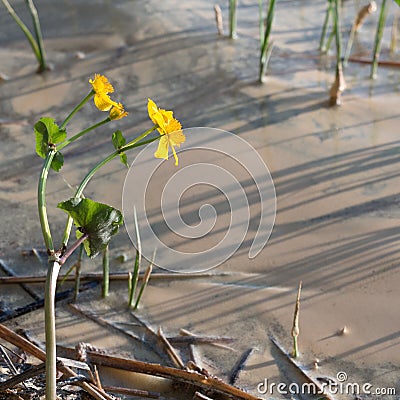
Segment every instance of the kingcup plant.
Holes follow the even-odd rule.
[[[153,126],[132,140],[127,142],[121,131],[117,130],[112,135],[113,152],[97,163],[86,175],[79,185],[73,198],[59,203],[57,207],[68,214],[61,244],[58,248],[54,246],[48,219],[46,203],[46,187],[50,169],[58,173],[65,162],[61,151],[67,146],[97,128],[110,122],[123,118],[128,115],[122,104],[111,99],[110,94],[114,92],[114,88],[105,76],[98,74],[88,81],[92,87],[89,93],[72,111],[59,126],[52,118],[43,117],[34,126],[36,141],[36,152],[44,161],[38,184],[38,206],[40,222],[49,260],[45,291],[46,366],[46,400],[56,400],[56,343],[55,320],[55,296],[57,279],[60,269],[75,250],[83,246],[88,256],[92,258],[106,250],[111,239],[118,231],[123,219],[121,212],[113,207],[93,200],[83,196],[84,189],[98,170],[118,156],[124,165],[128,166],[126,152],[131,149],[159,140],[158,148],[153,155],[158,158],[167,159],[171,149],[175,160],[175,165],[179,165],[175,147],[186,141],[180,122],[173,117],[173,112],[160,109],[152,100],[148,99],[148,114]],[[106,118],[70,137],[67,133],[67,126],[80,109],[92,98],[97,109],[108,114]],[[76,240],[72,245],[68,245],[73,224],[76,229]],[[158,136],[149,139],[145,138],[154,131],[159,132]]]

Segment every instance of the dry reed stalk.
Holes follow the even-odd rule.
[[[160,398],[160,393],[151,391],[148,391],[136,389],[122,387],[108,386],[104,386],[104,389],[108,391],[116,394],[120,394],[124,395],[142,397],[156,399]]]
[[[370,1],[368,4],[361,8],[352,26],[350,33],[349,38],[345,52],[344,63],[346,66],[350,55],[353,44],[354,38],[356,33],[360,28],[364,22],[366,18],[377,10],[377,6],[375,1]]]
[[[223,36],[224,34],[223,25],[222,12],[220,6],[217,4],[214,5],[215,16],[218,33],[218,35]]]
[[[161,328],[162,327],[159,327],[158,332],[158,336],[161,342],[165,348],[166,352],[173,363],[176,367],[181,368],[183,369],[185,366],[180,356],[179,355],[165,336]]]
[[[346,86],[345,79],[344,80],[343,68],[341,64],[339,64],[336,70],[336,73],[335,80],[330,90],[329,95],[329,104],[332,106],[341,104],[341,95],[344,90],[345,90]]]
[[[0,383],[0,392],[2,392],[8,389],[12,388],[18,384],[23,382],[26,380],[34,377],[45,372],[45,363],[40,363],[40,364],[32,366],[32,367],[25,371],[17,375],[16,375],[9,379]]]
[[[399,61],[389,60],[379,60],[378,63],[379,66],[390,67],[396,68],[400,67],[400,63]],[[354,56],[349,58],[349,61],[357,63],[366,64],[372,64],[372,60],[363,58],[359,58],[359,57]]]
[[[28,353],[32,355],[38,359],[44,362],[46,361],[46,353],[42,350],[8,328],[1,324],[0,325],[0,337],[10,343],[22,349]],[[80,386],[90,394],[97,400],[107,400],[109,396],[105,393],[101,392],[95,387],[92,384],[84,382],[80,382]],[[69,368],[63,365],[59,361],[57,368],[64,374],[68,377],[74,377],[78,375],[75,372]]]
[[[237,351],[231,347],[225,345],[217,342],[222,341],[229,342],[230,340],[234,341],[235,339],[228,338],[212,337],[208,338],[206,337],[204,338],[211,339],[210,341],[207,340],[204,342],[213,346],[232,351]],[[180,334],[183,335],[196,338],[199,341],[196,343],[202,343],[203,337],[197,335],[185,329],[180,329]],[[219,340],[214,340],[217,339]]]
[[[88,361],[94,364],[135,372],[143,374],[156,376],[165,378],[201,389],[207,392],[211,391],[223,395],[224,397],[245,400],[258,400],[260,399],[224,382],[216,377],[203,375],[197,372],[192,372],[188,371],[140,361],[109,356],[88,351],[87,353]]]
[[[230,276],[233,274],[227,273],[193,273],[189,274],[171,273],[154,273],[150,276],[152,280],[162,280],[177,279],[182,280],[203,278],[212,277],[219,277]],[[43,276],[30,276],[27,275],[21,276],[0,277],[0,284],[9,284],[32,283],[44,283],[47,277]],[[80,276],[81,281],[100,281],[104,278],[102,273],[87,273]],[[128,279],[128,273],[115,273],[110,275],[110,281],[123,281]],[[59,275],[58,280],[72,281],[76,280],[74,276]],[[139,280],[143,279],[145,274],[141,273],[139,276]]]
[[[192,400],[213,400],[213,399],[199,392],[195,392],[194,396],[193,396]]]
[[[361,8],[355,20],[354,24],[354,28],[355,32],[357,32],[364,22],[366,18],[377,10],[377,6],[375,1],[370,1],[369,4],[368,4]]]
[[[205,336],[191,335],[189,336],[178,336],[168,337],[169,342],[173,344],[208,344],[213,345],[211,344],[226,343],[231,343],[237,340],[229,337],[213,336]]]
[[[302,281],[301,280],[299,284],[298,291],[296,301],[294,314],[293,323],[291,334],[293,338],[293,358],[297,358],[299,354],[298,347],[298,343],[297,339],[299,335],[300,331],[299,326],[299,318],[300,302],[300,298],[302,285]]]

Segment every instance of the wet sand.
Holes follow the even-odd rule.
[[[153,327],[161,326],[172,336],[182,327],[201,334],[231,336],[237,338],[236,352],[201,347],[206,367],[224,377],[245,348],[255,348],[237,384],[257,395],[257,384],[267,377],[275,382],[291,382],[290,370],[267,336],[272,333],[290,350],[290,332],[298,282],[303,281],[299,340],[302,362],[310,366],[317,357],[321,366],[314,374],[333,376],[345,370],[351,382],[370,383],[377,387],[395,387],[400,394],[398,378],[400,361],[400,327],[398,321],[399,253],[399,142],[398,138],[399,70],[380,68],[378,80],[369,81],[369,66],[350,63],[346,73],[347,86],[341,108],[327,108],[328,90],[335,76],[333,55],[320,57],[317,48],[326,1],[304,1],[293,13],[293,2],[278,3],[273,33],[275,46],[265,85],[257,84],[258,52],[257,1],[240,2],[237,41],[217,36],[212,4],[206,1],[170,2],[106,2],[100,6],[84,6],[79,2],[56,2],[63,22],[58,22],[53,2],[38,1],[48,57],[55,70],[42,76],[35,74],[36,63],[26,43],[8,15],[0,14],[1,72],[11,79],[0,83],[0,175],[2,183],[0,217],[0,256],[20,274],[42,274],[46,269],[33,259],[20,257],[21,249],[43,246],[36,211],[36,183],[42,161],[34,154],[33,123],[42,116],[51,116],[59,120],[89,91],[88,79],[96,72],[106,73],[130,113],[129,117],[97,131],[95,145],[88,137],[65,151],[66,163],[61,174],[50,176],[48,204],[56,243],[62,234],[65,216],[54,208],[58,202],[73,195],[66,182],[74,186],[101,155],[111,152],[110,133],[119,128],[130,138],[150,127],[145,110],[148,96],[167,108],[172,108],[184,127],[207,126],[234,132],[251,144],[268,164],[277,192],[277,212],[275,225],[267,247],[254,259],[247,258],[252,229],[237,253],[215,271],[235,273],[228,277],[188,281],[152,282],[145,294],[140,312]],[[58,309],[58,340],[69,347],[82,340],[116,351],[128,351],[129,341],[80,318],[66,306]],[[87,196],[120,208],[125,169],[116,161],[105,168],[86,190]],[[111,321],[124,314],[125,306],[116,294],[122,292],[127,301],[126,285],[111,284],[112,296],[105,302],[99,300],[100,292],[82,295],[80,303],[106,314]],[[364,57],[369,54],[378,15],[372,16],[361,32],[354,51]],[[20,287],[1,286],[1,298],[12,308],[27,301]],[[42,311],[12,323],[30,328],[39,339],[43,339]],[[134,256],[129,239],[124,231],[111,244],[113,258],[123,252]],[[94,121],[94,105],[86,106],[70,128],[74,132]],[[349,28],[356,4],[345,5],[345,27]],[[85,261],[85,271],[101,271],[101,260]],[[132,260],[122,264],[113,261],[113,270],[124,271],[132,268]],[[388,49],[390,29],[385,31],[383,48]],[[342,336],[336,333],[346,325],[348,333]],[[259,211],[255,203],[251,209],[254,217]],[[76,58],[76,51],[84,52],[84,59]],[[24,15],[22,2],[16,6]]]

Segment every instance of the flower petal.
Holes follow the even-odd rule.
[[[182,127],[180,123],[177,119],[173,118],[169,121],[169,122],[167,126],[166,127],[166,133],[172,133],[178,131],[182,129]]]
[[[115,105],[111,108],[109,116],[111,120],[117,120],[122,118],[128,115],[128,112],[125,111],[123,106],[121,103],[117,103],[117,105]]]
[[[178,146],[179,148],[180,144],[181,144],[185,142],[186,138],[182,131],[180,130],[181,131],[176,131],[172,133],[168,134],[168,136],[169,142],[171,146]]]
[[[148,114],[150,119],[152,120],[152,116],[158,112],[158,108],[155,102],[148,98]]]
[[[103,93],[101,94],[95,94],[94,98],[94,102],[97,108],[101,111],[108,111],[114,106],[118,106],[117,102],[112,101],[110,97],[107,94]]]
[[[165,135],[160,138],[157,150],[154,154],[154,155],[156,158],[160,158],[168,160],[168,150],[169,144],[167,135]]]
[[[93,87],[93,90],[98,94],[106,94],[115,92],[113,87],[105,76],[99,74],[95,74],[95,76],[93,80],[89,79],[89,83],[91,83]]]

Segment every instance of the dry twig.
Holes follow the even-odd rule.
[[[166,352],[175,366],[179,368],[184,368],[185,366],[181,358],[177,352],[175,350],[162,331],[161,327],[159,327],[158,332],[158,336],[166,351]]]
[[[10,343],[22,349],[40,360],[44,362],[46,361],[46,356],[45,352],[22,337],[6,327],[0,323],[0,337]],[[89,383],[85,382],[80,382],[79,385],[90,394],[97,400],[107,400],[109,396],[105,393],[100,391]],[[75,372],[69,368],[63,365],[59,365],[58,368],[60,371],[68,377],[74,377],[78,375]]]
[[[199,336],[185,329],[181,329],[180,332],[181,335],[185,335],[191,337],[196,338],[196,342],[192,344],[197,344],[204,343],[216,347],[232,351],[237,351],[231,347],[225,345],[220,343],[221,342],[229,343],[230,341],[234,341],[235,339],[220,337],[205,337]],[[175,339],[171,338],[170,338],[171,343]],[[210,339],[212,340],[207,340]]]
[[[226,383],[215,377],[202,375],[198,373],[164,366],[157,364],[153,364],[140,361],[127,359],[99,354],[89,351],[87,353],[88,361],[94,364],[150,375],[166,378],[178,382],[198,388],[206,392],[211,391],[222,395],[225,397],[246,400],[259,400],[258,398],[237,388]]]
[[[213,400],[213,399],[199,392],[195,392],[194,397],[193,395],[193,400]]]
[[[104,386],[104,389],[112,393],[126,395],[131,396],[135,396],[156,399],[160,397],[160,393],[151,391],[148,391],[136,389],[122,387],[108,386]]]
[[[193,273],[189,274],[173,273],[154,273],[150,276],[152,280],[174,280],[178,279],[181,280],[203,278],[218,277],[231,276],[232,274],[222,272],[224,273]],[[47,277],[43,276],[16,276],[14,277],[0,277],[0,284],[40,283],[44,283]],[[81,275],[80,280],[82,281],[102,281],[103,277],[103,273],[89,273]],[[109,276],[110,281],[126,281],[128,278],[128,273],[114,273]],[[59,275],[58,280],[72,281],[76,280],[74,276]],[[139,280],[144,279],[144,275],[142,272],[139,276]]]

